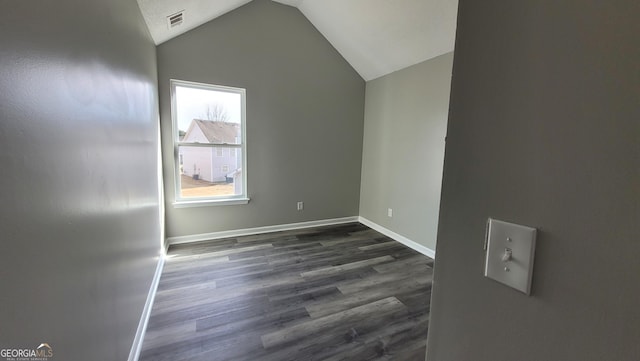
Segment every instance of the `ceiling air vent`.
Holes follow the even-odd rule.
[[[184,10],[178,12],[168,16],[167,17],[168,28],[171,29],[178,26],[182,24],[184,20]]]

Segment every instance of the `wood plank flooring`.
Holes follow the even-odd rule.
[[[170,247],[143,344],[140,361],[187,360],[193,361],[242,360],[263,361],[314,360],[424,360],[428,324],[433,260],[358,223],[207,241]]]

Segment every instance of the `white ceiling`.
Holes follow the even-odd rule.
[[[253,0],[137,0],[143,16],[155,43],[157,45],[186,32],[194,28],[252,1]],[[184,23],[181,25],[170,30],[167,21],[167,16],[171,15],[184,10]]]
[[[354,68],[367,81],[451,51],[453,51],[458,0],[273,0],[280,3],[297,7]],[[144,18],[157,45],[211,20],[251,1],[252,0],[138,0]],[[185,24],[171,30],[168,29],[166,17],[185,9]]]

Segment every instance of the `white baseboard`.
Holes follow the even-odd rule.
[[[187,243],[225,238],[245,236],[264,233],[268,233],[291,230],[333,225],[358,222],[360,217],[354,216],[352,217],[347,217],[330,219],[304,222],[251,228],[198,234],[193,235],[172,237],[167,238],[166,244],[170,245]]]
[[[435,251],[427,247],[409,239],[390,230],[363,217],[358,217],[358,221],[363,224],[405,245],[431,258],[435,259]]]
[[[147,298],[136,333],[132,347],[127,361],[137,361],[140,355],[142,348],[142,344],[151,312],[161,275],[163,270],[165,260],[166,248],[160,257],[157,266],[150,288]]]
[[[363,217],[353,216],[355,217],[349,217],[321,220],[261,227],[224,231],[167,238],[166,245],[181,244],[232,237],[236,237],[275,232],[316,227],[333,225],[356,222],[361,223],[413,249],[427,256],[435,259],[435,251],[390,230]]]

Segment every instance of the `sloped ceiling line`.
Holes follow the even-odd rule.
[[[458,0],[272,0],[281,4],[297,7],[301,12],[337,50],[366,81],[370,80],[452,51],[454,46],[457,9]],[[239,7],[253,0],[138,0],[144,18],[156,44],[160,44]],[[185,9],[185,19],[183,25],[169,30],[165,17]]]

